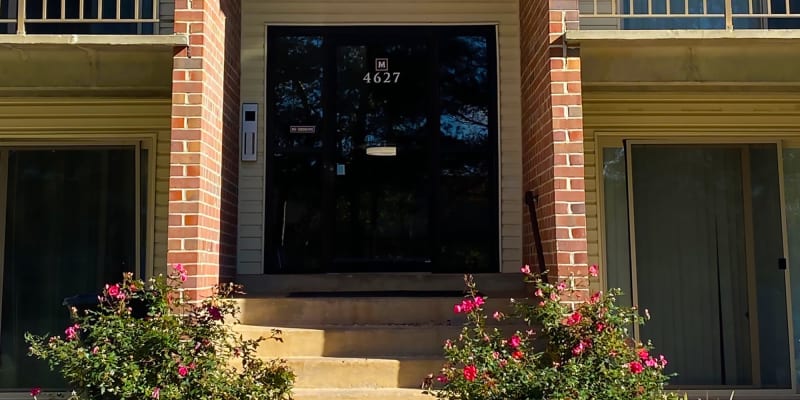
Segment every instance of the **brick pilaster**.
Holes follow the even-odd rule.
[[[581,85],[579,53],[577,49],[568,48],[565,39],[566,29],[576,29],[578,25],[578,0],[520,0],[523,114],[523,185],[525,191],[532,190],[538,195],[537,210],[546,263],[551,275],[563,278],[574,275],[579,286],[588,288],[586,224],[585,207]],[[524,211],[525,227],[523,238],[525,263],[535,264],[535,250],[527,207]],[[577,293],[578,300],[587,294],[582,290]]]
[[[212,286],[235,275],[236,240],[239,108],[240,40],[240,1],[202,0],[175,0],[175,32],[189,35],[191,45],[176,52],[174,59],[169,212],[169,248],[167,260],[169,264],[181,263],[188,268],[190,277],[185,286],[199,296],[207,294]]]

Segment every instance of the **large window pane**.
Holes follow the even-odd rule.
[[[275,143],[277,148],[288,148],[297,147],[318,148],[322,147],[322,123],[323,113],[322,102],[323,80],[323,38],[319,36],[276,36],[270,43],[268,51],[271,57],[271,68],[268,78],[271,82],[272,94],[269,98],[269,110],[272,123],[271,138]],[[315,127],[315,129],[299,129],[295,127]]]
[[[632,306],[631,272],[629,246],[628,207],[627,195],[626,162],[624,148],[603,148],[603,180],[605,231],[605,259],[607,264],[605,270],[607,287],[623,289],[623,296],[619,299],[621,304]]]

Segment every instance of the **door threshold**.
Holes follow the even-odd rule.
[[[373,294],[379,297],[392,297],[392,295],[437,297],[462,296],[465,289],[464,274],[440,274],[427,272],[425,273],[351,273],[292,275],[237,275],[236,282],[244,285],[244,290],[249,296],[304,297],[344,297],[347,293],[353,297],[367,297],[367,294]],[[524,297],[526,287],[520,274],[489,273],[474,275],[479,290],[491,297]]]

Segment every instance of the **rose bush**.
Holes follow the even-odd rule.
[[[90,400],[195,399],[200,400],[289,399],[294,376],[282,360],[263,360],[255,355],[258,344],[264,340],[280,340],[279,331],[273,331],[271,337],[245,341],[227,322],[237,323],[238,305],[229,297],[239,289],[233,284],[219,286],[211,296],[197,303],[185,302],[179,287],[186,278],[186,270],[178,264],[169,276],[159,276],[146,282],[133,279],[131,274],[125,274],[122,282],[105,286],[97,307],[85,310],[70,309],[74,323],[66,328],[63,336],[37,336],[27,333],[26,339],[30,345],[30,355],[47,361],[52,369],[59,372],[75,390],[72,398]],[[30,392],[35,397],[41,392],[38,387]]]
[[[574,304],[563,302],[575,289],[574,279],[549,284],[527,267],[521,268],[526,280],[533,286],[533,297],[524,301],[514,301],[513,315],[505,315],[498,311],[492,313],[492,318],[530,327],[508,333],[487,324],[488,316],[484,309],[485,299],[480,296],[471,277],[465,277],[469,295],[453,308],[456,313],[466,313],[467,321],[458,338],[446,341],[444,348],[447,361],[437,379],[438,388],[430,392],[441,399],[456,400],[566,400],[678,399],[676,395],[663,391],[670,376],[663,371],[668,359],[654,352],[652,344],[636,342],[628,331],[635,325],[643,324],[646,318],[639,315],[636,309],[616,305],[617,289],[594,293],[587,302]],[[589,273],[597,277],[597,266],[592,266]]]

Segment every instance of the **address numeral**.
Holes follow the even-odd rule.
[[[370,84],[391,84],[398,83],[400,78],[401,72],[376,72],[374,73],[367,73],[362,79],[365,83]]]

